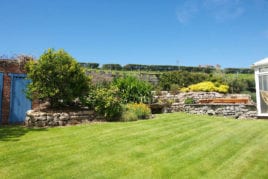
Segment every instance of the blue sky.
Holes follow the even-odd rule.
[[[249,67],[256,61],[268,56],[268,0],[0,0],[0,55],[11,56],[15,54],[23,54],[32,55],[38,58],[47,48],[64,49],[80,62],[114,63],[125,64],[133,63],[144,64],[175,65],[191,66],[219,64],[223,67]]]

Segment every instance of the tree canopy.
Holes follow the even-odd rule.
[[[52,107],[64,106],[69,105],[77,98],[82,98],[88,93],[89,89],[89,85],[90,79],[86,76],[84,71],[75,59],[62,49],[57,51],[53,49],[49,49],[45,51],[37,61],[31,61],[27,63],[26,67],[27,73],[27,77],[32,80],[27,89],[27,96],[32,99],[37,99],[48,100]]]

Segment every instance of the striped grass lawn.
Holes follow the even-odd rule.
[[[268,121],[260,120],[238,120],[215,117],[192,115],[180,113],[158,115],[155,119],[133,122],[119,123],[94,123],[85,125],[39,129],[29,129],[22,127],[0,127],[0,178],[123,178],[198,178],[268,178]]]

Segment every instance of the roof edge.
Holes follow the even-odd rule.
[[[268,57],[265,58],[258,61],[253,64],[253,67],[266,66],[268,66]]]

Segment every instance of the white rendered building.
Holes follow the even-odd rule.
[[[257,113],[258,117],[268,117],[268,58],[265,58],[253,64],[253,66],[255,70],[255,74],[256,92],[257,109]]]

